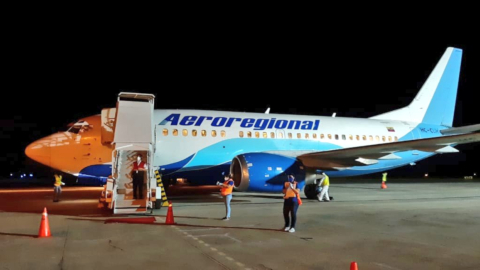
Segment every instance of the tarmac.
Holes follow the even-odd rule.
[[[143,224],[117,223],[115,219],[136,218],[143,221],[144,216],[115,216],[107,209],[96,208],[101,187],[64,187],[60,203],[52,203],[53,188],[0,188],[0,270],[27,269],[257,269],[350,269],[350,262],[356,262],[359,270],[456,269],[480,270],[480,183],[478,179],[470,180],[447,179],[432,181],[388,180],[386,189],[381,189],[379,184],[366,181],[336,183],[333,178],[330,188],[331,203],[305,199],[297,214],[296,233],[283,232],[282,194],[273,194],[234,192],[232,202],[232,218],[228,221],[220,220],[225,214],[225,207],[218,193],[195,194],[190,192],[184,197],[172,190],[170,198],[176,225],[165,225],[168,206],[154,211],[146,217],[154,217],[156,222]],[[44,206],[46,206],[52,237],[37,238]]]

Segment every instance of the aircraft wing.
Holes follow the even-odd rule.
[[[318,152],[300,154],[297,158],[301,160],[305,166],[317,168],[326,170],[331,169],[341,170],[354,166],[364,166],[378,163],[378,160],[402,159],[394,153],[415,150],[436,153],[447,153],[460,152],[451,146],[460,144],[471,143],[480,141],[480,133],[470,133],[468,134],[461,134],[432,138],[395,142],[385,143],[373,145],[342,149]]]

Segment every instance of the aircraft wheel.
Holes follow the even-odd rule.
[[[316,189],[316,185],[314,184],[307,184],[309,185],[305,185],[304,192],[304,193],[308,199],[316,199],[317,197]]]

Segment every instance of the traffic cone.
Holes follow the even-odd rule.
[[[350,269],[351,270],[358,270],[358,267],[356,262],[351,262]]]
[[[51,235],[49,224],[47,210],[45,206],[43,213],[42,214],[41,224],[40,225],[38,237],[40,238],[43,237],[50,237]]]
[[[171,225],[175,224],[174,220],[172,204],[173,203],[169,202],[168,210],[165,224]]]
[[[383,182],[382,180],[381,189],[386,189],[387,187],[387,185],[386,185],[384,180]]]

